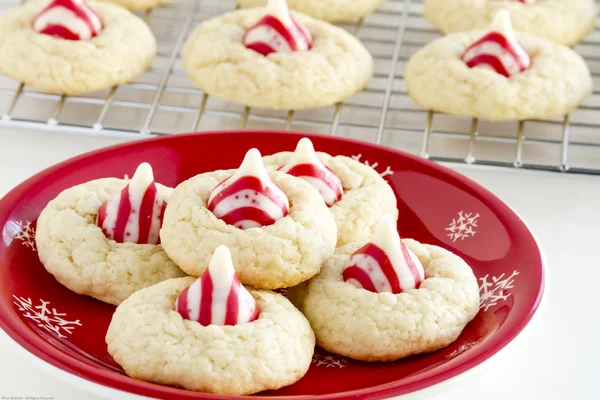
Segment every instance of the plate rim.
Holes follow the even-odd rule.
[[[427,159],[390,147],[354,139],[320,134],[274,130],[223,130],[221,131],[199,132],[163,136],[129,141],[89,151],[62,161],[35,174],[8,192],[0,201],[0,214],[10,215],[20,195],[30,191],[32,184],[70,165],[91,157],[118,150],[125,150],[129,147],[149,145],[189,137],[230,135],[241,134],[247,136],[259,134],[286,135],[290,136],[316,138],[363,146],[378,151],[390,152],[420,164],[424,164],[466,184],[481,194],[494,200],[505,207],[514,214],[534,240],[541,270],[540,287],[532,307],[516,327],[507,332],[502,340],[475,357],[464,361],[451,369],[430,376],[426,373],[413,376],[403,383],[401,390],[397,381],[355,390],[311,396],[306,395],[290,396],[252,396],[258,399],[331,399],[393,396],[395,391],[403,390],[402,396],[412,395],[458,379],[484,364],[514,341],[540,312],[540,306],[547,297],[548,285],[548,272],[546,256],[536,236],[519,214],[495,194],[471,179],[445,166]],[[62,352],[27,328],[21,320],[16,323],[6,310],[0,307],[0,328],[27,353],[61,371],[90,383],[142,398],[149,398],[129,390],[149,385],[159,385],[141,381],[95,367]],[[197,393],[199,399],[230,399],[235,397],[202,393]],[[76,376],[73,371],[84,371],[85,377]],[[102,381],[107,381],[120,387],[109,386]],[[9,326],[9,321],[17,326]],[[121,388],[122,384],[128,388]]]

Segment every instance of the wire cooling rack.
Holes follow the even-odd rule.
[[[484,120],[434,113],[415,104],[407,94],[403,73],[405,64],[413,53],[441,34],[422,16],[423,0],[388,0],[378,12],[362,19],[339,24],[362,41],[375,58],[375,75],[364,91],[341,103],[327,108],[285,112],[254,109],[222,101],[207,95],[193,86],[182,67],[181,50],[188,35],[201,22],[236,7],[234,0],[173,0],[169,3],[139,14],[152,28],[158,43],[158,54],[151,68],[135,81],[103,92],[76,96],[66,96],[44,93],[0,76],[0,127],[41,128],[53,131],[81,134],[130,136],[138,138],[182,132],[234,129],[280,129],[331,134],[382,144],[440,161],[581,173],[600,174],[600,24],[575,50],[585,58],[592,72],[596,89],[581,107],[561,120],[492,123]],[[0,12],[17,5],[20,0],[0,0]]]

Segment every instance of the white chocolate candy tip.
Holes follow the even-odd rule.
[[[245,176],[249,175],[258,177],[262,180],[268,177],[266,170],[263,163],[261,154],[258,149],[254,148],[248,151],[245,156],[237,172],[236,171],[236,176]]]
[[[132,178],[132,181],[136,180],[153,181],[154,181],[153,170],[150,164],[146,162],[142,162],[144,163],[139,164]]]
[[[291,23],[288,6],[286,0],[269,0],[268,5],[267,3],[267,8],[270,14],[276,17],[281,20],[284,24]]]
[[[217,281],[223,280],[227,281],[231,279],[231,276],[235,274],[232,258],[230,251],[226,245],[220,245],[214,252],[211,259],[209,263],[208,269],[211,276]]]
[[[318,158],[313,145],[309,138],[304,138],[299,141],[290,161],[287,163],[290,165],[296,165],[305,163],[314,164],[320,167],[323,166],[321,162]]]
[[[139,165],[129,183],[129,187],[130,193],[134,198],[143,197],[143,194],[150,184],[154,183],[154,177],[152,168],[149,163],[144,162]]]
[[[510,42],[514,42],[517,40],[511,21],[510,14],[507,9],[502,9],[496,13],[490,27],[492,31],[497,32],[503,34]]]

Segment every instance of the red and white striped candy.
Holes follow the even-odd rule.
[[[236,325],[251,322],[258,318],[259,311],[255,300],[239,281],[235,273],[229,249],[224,244],[215,250],[208,267],[197,280],[181,292],[176,301],[175,308],[185,319],[199,322],[202,326],[215,325]]]
[[[342,198],[343,192],[342,184],[338,177],[318,159],[311,141],[307,138],[304,138],[299,141],[295,151],[288,163],[278,169],[286,173],[300,178],[306,181],[319,191],[326,204],[330,207]]]
[[[539,0],[516,0],[516,1],[526,4],[534,4]]]
[[[397,230],[395,221],[391,216],[387,215],[382,218],[369,242],[354,253],[349,259],[343,272],[343,277],[345,281],[357,287],[378,293],[389,292],[396,294],[418,288],[424,279],[424,270],[422,264],[413,252],[407,248],[401,240]]]
[[[246,47],[255,51],[265,56],[274,52],[283,52],[304,51],[309,50],[312,46],[312,37],[309,31],[300,23],[293,18],[290,13],[285,0],[270,0],[267,6],[268,14],[246,32],[243,40]]]
[[[131,242],[141,244],[160,244],[159,232],[162,224],[166,203],[160,194],[155,183],[151,166],[146,163],[142,163],[138,167],[129,184],[118,194],[102,204],[98,215],[97,224],[108,238],[112,239],[119,243]]]
[[[260,152],[256,149],[252,149],[247,152],[241,165],[234,175],[218,184],[210,195],[207,208],[216,216],[228,224],[236,226],[240,229],[267,226],[286,216],[289,212],[289,200],[282,190],[271,180],[264,167]]]
[[[68,40],[85,40],[96,36],[102,30],[103,26],[100,16],[87,4],[82,0],[54,0],[34,18],[33,29],[40,33],[58,37]]]
[[[491,69],[504,76],[508,77],[521,72],[529,68],[531,64],[530,56],[518,42],[510,21],[510,16],[507,10],[501,10],[495,16],[490,32],[467,48],[461,59],[470,67],[483,67]]]

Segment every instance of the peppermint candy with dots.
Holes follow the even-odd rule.
[[[256,149],[252,149],[247,152],[241,165],[234,175],[218,184],[211,193],[208,200],[208,208],[215,216],[228,224],[233,225],[240,229],[246,229],[267,226],[288,215],[289,211],[289,200],[281,188],[272,181],[264,167],[260,152]]]
[[[103,23],[98,13],[83,0],[54,0],[36,16],[33,21],[33,29],[40,33],[68,40],[86,40],[96,36],[100,33],[103,28]]]

